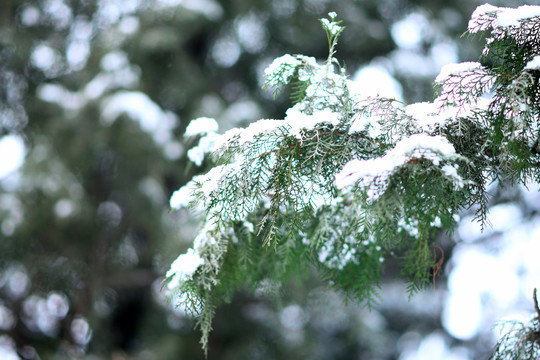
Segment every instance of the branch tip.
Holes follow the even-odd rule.
[[[540,325],[540,310],[537,297],[537,288],[534,288],[533,293],[533,303],[534,301],[535,310],[537,314],[537,318]]]

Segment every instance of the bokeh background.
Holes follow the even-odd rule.
[[[188,211],[169,212],[168,197],[207,165],[196,166],[187,160],[186,151],[197,143],[184,140],[183,133],[190,120],[202,116],[217,118],[222,131],[263,118],[282,118],[290,103],[286,90],[275,100],[270,90],[262,90],[264,68],[278,55],[299,53],[325,60],[329,48],[318,19],[335,10],[346,27],[336,55],[367,94],[393,95],[408,103],[433,100],[432,81],[445,63],[477,60],[483,45],[480,39],[461,38],[473,9],[486,1],[455,0],[1,0],[0,5],[0,359],[205,359],[193,321],[167,301],[161,283],[170,263],[189,247],[198,222]],[[387,270],[378,305],[369,310],[333,291],[315,275],[283,285],[280,300],[268,298],[264,289],[254,294],[243,291],[218,310],[209,344],[208,359],[439,359],[456,360],[486,358],[499,334],[496,322],[505,319],[528,319],[533,313],[532,289],[540,284],[540,198],[537,184],[510,186],[501,180],[491,184],[491,225],[482,232],[471,211],[464,212],[459,228],[452,234],[439,234],[436,242],[444,251],[444,268],[432,287],[408,299],[405,287],[392,265]],[[492,5],[519,6],[523,1],[491,1]]]

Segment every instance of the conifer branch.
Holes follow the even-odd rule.
[[[206,174],[197,177],[173,194],[170,207],[176,208],[190,204],[207,216],[192,248],[178,260],[190,260],[192,266],[172,266],[167,275],[168,284],[181,304],[199,316],[203,347],[207,347],[212,318],[217,306],[245,283],[254,287],[263,280],[280,284],[312,264],[339,289],[367,304],[377,298],[377,290],[387,256],[400,258],[401,271],[408,281],[410,295],[435,281],[444,261],[444,253],[433,241],[435,233],[456,227],[458,213],[464,208],[477,207],[476,219],[486,224],[489,195],[485,184],[501,176],[517,183],[540,179],[538,141],[540,130],[540,59],[538,47],[540,17],[519,18],[516,25],[504,27],[495,19],[504,8],[484,6],[476,10],[469,24],[469,33],[489,32],[481,59],[489,61],[447,65],[435,80],[438,97],[431,103],[406,104],[387,98],[364,98],[355,88],[334,56],[338,37],[344,29],[333,13],[321,22],[329,43],[329,57],[323,64],[305,55],[285,55],[275,60],[266,71],[265,87],[279,88],[291,84],[296,102],[282,120],[260,120],[243,129],[234,129],[222,135],[214,134],[214,157],[218,164]],[[526,340],[531,328],[524,326],[516,336],[524,337],[522,350],[533,353],[536,346]],[[508,335],[497,349],[497,359],[506,358]],[[534,289],[536,323],[540,323],[540,312]]]

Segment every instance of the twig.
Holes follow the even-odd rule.
[[[432,280],[433,290],[435,290],[435,279],[440,273],[442,269],[442,266],[444,262],[444,251],[440,246],[436,245],[433,248],[433,252],[434,260],[436,260],[436,261],[433,267],[433,271]],[[437,250],[439,250],[441,257],[437,260]]]
[[[533,293],[533,300],[535,308],[536,314],[537,312],[537,317],[539,324],[539,333],[540,331],[540,310],[537,297],[537,288],[534,288]]]

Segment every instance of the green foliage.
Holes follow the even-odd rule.
[[[202,344],[206,349],[212,320],[216,307],[244,285],[256,290],[266,283],[281,284],[315,266],[332,285],[361,302],[372,303],[376,298],[385,262],[391,258],[398,258],[411,295],[430,283],[439,265],[433,238],[440,230],[452,230],[460,209],[476,206],[478,219],[484,223],[487,206],[486,183],[501,176],[517,182],[538,178],[538,93],[539,69],[525,67],[537,52],[537,43],[527,41],[534,26],[524,26],[528,34],[521,36],[519,27],[507,31],[496,28],[484,55],[493,57],[491,64],[465,63],[443,69],[435,84],[438,96],[435,102],[407,105],[391,99],[361,97],[334,56],[337,40],[343,29],[332,12],[329,19],[320,20],[329,40],[329,58],[322,64],[304,55],[285,55],[275,60],[266,71],[266,87],[280,88],[292,83],[295,105],[288,110],[284,120],[261,120],[244,129],[234,129],[222,135],[216,144],[214,156],[219,165],[195,179],[172,196],[171,207],[180,207],[187,200],[205,216],[204,225],[194,244],[194,252],[203,262],[191,271],[170,270],[168,279],[182,306],[199,315],[198,321],[203,333]],[[491,20],[489,11],[476,24],[484,31]],[[491,99],[483,97],[492,91]]]
[[[522,18],[515,24],[503,26],[497,22],[498,13],[505,10],[499,9],[485,12],[474,24],[469,25],[469,32],[475,33],[481,30],[491,29],[489,36],[480,61],[490,66],[483,68],[484,74],[476,79],[468,79],[467,88],[491,89],[493,96],[486,111],[479,115],[484,116],[483,121],[489,129],[486,146],[492,159],[492,170],[496,176],[504,175],[514,180],[523,181],[527,178],[538,178],[538,153],[537,149],[539,131],[538,118],[540,111],[538,87],[540,72],[538,68],[527,67],[528,63],[538,55],[538,47],[540,36],[539,17]]]
[[[540,355],[540,310],[537,297],[537,289],[535,288],[533,292],[533,301],[536,312],[536,316],[526,325],[519,321],[509,321],[500,323],[501,331],[504,333],[497,343],[494,352],[489,360],[508,360],[537,359]]]
[[[494,353],[490,356],[489,360],[529,360],[538,359],[540,355],[540,335],[538,331],[539,327],[538,319],[536,318],[527,324],[517,321],[512,321],[502,324],[502,331],[506,331],[497,344]]]

